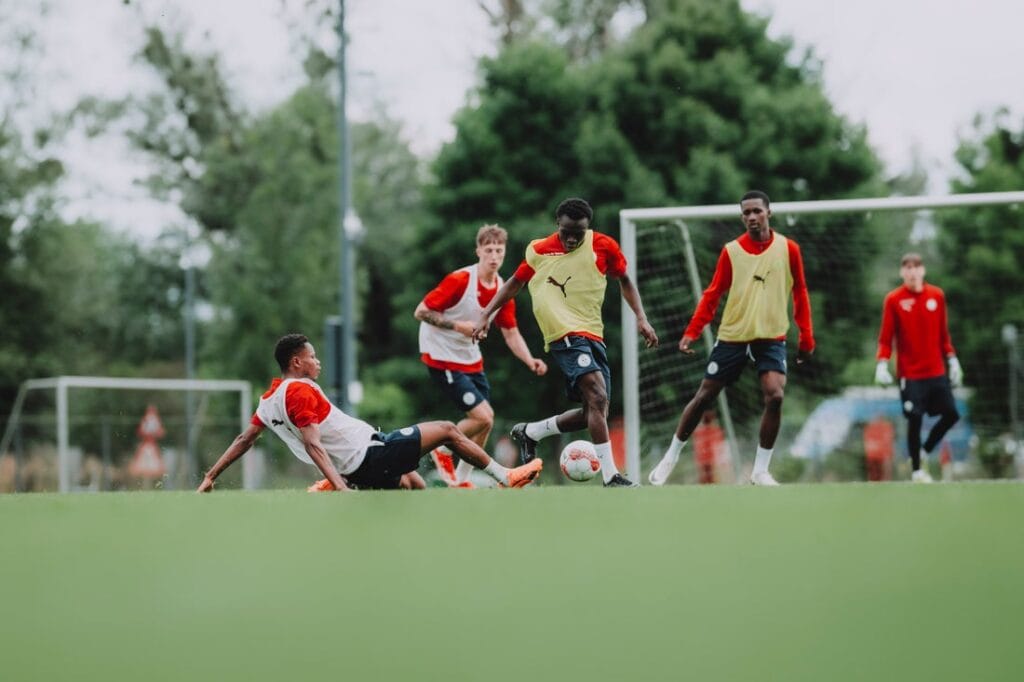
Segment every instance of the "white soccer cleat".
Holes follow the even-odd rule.
[[[662,459],[650,473],[648,479],[651,485],[658,486],[664,485],[674,469],[678,461],[678,458],[671,458],[666,455]]]
[[[752,474],[750,481],[751,484],[758,486],[776,487],[781,485],[771,476],[770,472],[765,471]]]
[[[927,470],[923,468],[912,472],[911,480],[915,483],[933,483],[933,479],[930,474]]]

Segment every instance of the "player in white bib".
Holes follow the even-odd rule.
[[[484,372],[482,352],[472,337],[472,330],[484,307],[488,305],[503,282],[498,272],[504,260],[508,233],[498,225],[483,225],[475,236],[478,262],[449,273],[418,305],[414,314],[419,322],[419,350],[432,382],[453,406],[465,415],[458,423],[458,429],[483,448],[494,424],[494,412],[490,402],[490,385]],[[546,362],[532,355],[517,326],[514,301],[510,300],[498,310],[492,318],[512,353],[537,376],[543,376],[547,370]],[[431,452],[440,474],[451,486],[472,487],[468,480],[474,466],[463,459],[456,469],[451,455],[444,447]]]
[[[369,424],[346,414],[330,402],[315,381],[322,368],[312,345],[303,334],[289,334],[278,340],[274,355],[283,373],[263,395],[248,428],[236,438],[204,477],[197,491],[206,492],[213,490],[215,479],[232,463],[247,452],[265,428],[269,428],[282,439],[296,457],[317,467],[326,478],[310,490],[395,489],[402,487],[403,477],[416,471],[422,455],[444,444],[474,466],[483,470],[500,484],[509,487],[521,487],[533,481],[539,474],[542,467],[526,465],[512,469],[505,468],[490,457],[451,422],[425,422],[386,433],[379,432]]]

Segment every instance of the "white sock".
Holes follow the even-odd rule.
[[[509,485],[508,476],[509,470],[500,464],[491,457],[490,463],[483,470],[495,480],[504,485]]]
[[[528,437],[536,441],[561,433],[556,424],[556,417],[551,417],[541,421],[529,423],[525,428],[525,432]]]
[[[661,461],[669,463],[674,466],[678,461],[682,449],[685,445],[687,441],[681,440],[673,433],[672,441],[668,449],[664,455]]]
[[[615,475],[619,473],[614,461],[611,444],[609,441],[608,443],[594,444],[595,451],[600,462],[603,479],[606,483]]]
[[[456,483],[462,483],[468,480],[472,472],[476,468],[465,459],[461,459],[456,469]]]
[[[756,453],[755,460],[752,472],[752,475],[769,472],[768,471],[769,466],[773,452],[773,448],[765,448],[758,446]]]

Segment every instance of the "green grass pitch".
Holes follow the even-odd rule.
[[[151,493],[0,496],[0,677],[7,680],[809,680],[1024,680],[1024,485],[960,483],[923,486],[896,484],[795,485],[774,489],[743,487],[680,487],[604,490],[594,486],[558,486],[517,491],[429,491],[312,495],[302,492]]]

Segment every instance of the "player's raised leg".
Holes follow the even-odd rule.
[[[542,465],[540,459],[510,470],[494,460],[478,445],[462,433],[453,422],[441,422],[428,422],[419,424],[422,452],[428,452],[441,445],[446,445],[457,455],[474,466],[484,471],[500,484],[512,487],[522,487],[534,481],[541,471]]]

